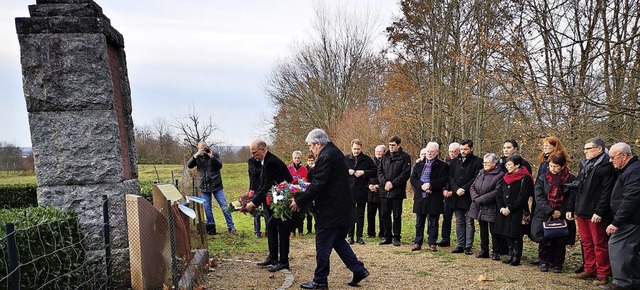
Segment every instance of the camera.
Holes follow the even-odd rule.
[[[210,148],[206,147],[208,148],[204,148],[204,152],[206,153],[210,153],[211,152]]]

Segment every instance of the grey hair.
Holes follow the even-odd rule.
[[[603,152],[606,148],[606,145],[604,140],[600,138],[596,137],[594,138],[592,138],[586,141],[586,144],[590,143],[594,144],[603,149]]]
[[[493,164],[496,164],[498,160],[498,158],[496,154],[492,153],[486,153],[483,158],[484,159],[488,159],[486,158],[490,159]]]
[[[459,143],[455,142],[451,143],[449,146],[450,151],[452,149],[457,150],[462,146]]]
[[[382,144],[381,145],[377,145],[375,148],[376,151],[378,148],[380,148],[384,151],[386,152],[386,146]]]
[[[316,128],[311,131],[308,134],[305,140],[306,143],[314,144],[318,143],[322,146],[324,146],[330,142],[329,138],[327,134],[324,130],[317,128]]]
[[[439,151],[439,144],[435,142],[428,142],[428,143],[425,148],[429,148],[427,147],[431,146],[435,148],[435,150]]]
[[[302,152],[298,150],[294,151],[293,150],[292,157],[298,156],[302,157]]]
[[[615,149],[619,150],[620,153],[625,153],[629,155],[632,155],[632,151],[630,145],[629,145],[626,143],[622,142],[614,144],[611,148],[610,151],[612,151]]]

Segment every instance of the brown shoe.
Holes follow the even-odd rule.
[[[437,250],[437,246],[435,245],[430,245],[429,247],[432,252],[436,252]]]
[[[411,251],[420,251],[421,249],[421,245],[416,244],[412,244],[414,245],[412,246]]]
[[[596,278],[596,275],[585,272],[582,272],[577,274],[571,275],[572,278],[583,279],[591,279]]]
[[[606,277],[596,277],[596,278],[593,282],[592,281],[593,285],[599,286],[608,284],[608,278]]]

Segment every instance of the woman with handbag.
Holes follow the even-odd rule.
[[[536,208],[531,226],[531,235],[535,241],[539,243],[539,250],[540,272],[547,272],[551,266],[554,273],[561,273],[563,269],[563,265],[565,258],[566,246],[573,238],[575,241],[575,224],[573,221],[565,220],[567,206],[572,202],[574,197],[570,189],[564,185],[571,182],[576,178],[568,172],[567,164],[567,160],[564,154],[560,153],[549,156],[548,161],[548,169],[546,173],[537,178],[535,186],[535,194]]]
[[[507,238],[510,257],[502,261],[504,262],[514,266],[520,265],[522,253],[524,231],[522,223],[523,211],[528,205],[528,200],[533,192],[533,180],[529,171],[523,165],[523,158],[519,155],[511,155],[506,161],[507,174],[504,175],[503,179],[504,183],[501,190],[496,196],[496,203],[498,211],[495,222],[494,234],[500,235]]]

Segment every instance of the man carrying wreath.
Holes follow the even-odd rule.
[[[353,279],[346,284],[350,286],[357,286],[360,281],[367,277],[369,273],[362,262],[358,260],[355,254],[345,239],[350,227],[355,223],[355,207],[352,196],[350,193],[348,180],[349,176],[343,153],[330,141],[326,133],[321,129],[316,128],[310,132],[305,140],[313,154],[317,156],[311,183],[306,190],[293,198],[290,207],[294,212],[305,206],[315,202],[314,208],[316,212],[316,267],[313,280],[299,285],[304,289],[327,289],[331,251],[335,250],[349,270],[353,272]]]
[[[250,143],[250,149],[253,157],[258,161],[262,162],[262,173],[260,177],[260,184],[253,200],[245,206],[248,213],[257,205],[264,204],[268,214],[267,227],[269,256],[263,262],[256,264],[261,267],[268,267],[269,272],[275,272],[284,269],[289,269],[289,263],[288,259],[290,243],[291,220],[282,220],[274,216],[271,211],[270,207],[266,205],[266,198],[272,186],[280,183],[284,181],[291,183],[293,179],[285,163],[275,155],[268,151],[265,140],[256,139]]]

